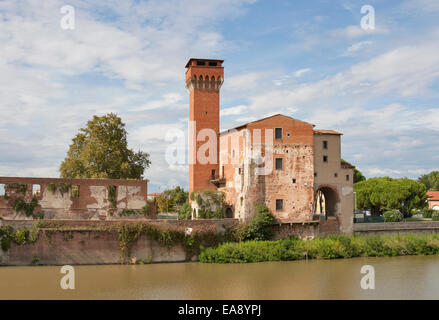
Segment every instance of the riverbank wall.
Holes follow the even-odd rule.
[[[434,234],[439,233],[439,221],[412,221],[408,222],[394,222],[372,223],[355,223],[353,227],[354,235],[369,236],[399,235],[418,234]]]
[[[32,221],[12,221],[1,220],[3,227],[10,226],[16,231],[25,228],[28,232],[26,243],[20,244],[10,241],[6,250],[0,250],[0,265],[64,265],[68,264],[77,265],[89,264],[88,265],[130,263],[178,262],[197,260],[197,251],[200,245],[210,247],[227,237],[227,230],[237,224],[237,219],[222,219],[220,220],[198,220],[194,221],[172,220],[126,221],[122,222],[112,221],[92,221],[53,220],[39,221],[37,229]],[[37,239],[30,240],[32,231]]]

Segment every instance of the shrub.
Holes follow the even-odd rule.
[[[402,213],[398,210],[390,210],[383,213],[384,221],[386,222],[399,222],[404,220],[404,217]]]
[[[238,231],[239,235],[237,236],[242,240],[269,240],[273,237],[274,233],[271,226],[275,222],[275,218],[270,210],[265,205],[261,204],[255,203],[255,209],[256,213],[249,223],[241,226]]]
[[[435,210],[433,211],[435,211],[432,215],[432,220],[435,221],[439,221],[439,211]]]
[[[432,218],[433,212],[434,214],[436,210],[427,208],[426,208],[422,210],[422,214],[423,218]]]
[[[191,218],[191,213],[192,209],[190,204],[187,202],[180,207],[180,208],[178,212],[178,219],[181,220],[190,220]]]

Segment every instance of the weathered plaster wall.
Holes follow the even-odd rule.
[[[0,177],[0,184],[27,184],[27,189],[24,194],[15,189],[6,189],[6,197],[0,197],[0,215],[9,219],[32,219],[32,217],[26,217],[23,212],[19,213],[14,212],[13,208],[16,200],[21,197],[28,204],[34,197],[38,199],[38,205],[34,210],[34,214],[43,211],[45,218],[56,219],[118,219],[117,213],[125,209],[140,209],[147,204],[147,180],[141,180],[89,179],[70,179],[36,178]],[[71,187],[68,192],[62,193],[58,189],[54,192],[48,188],[49,184],[68,184],[79,188],[79,196],[73,196]],[[116,209],[109,199],[109,190],[110,186],[116,186]],[[40,185],[40,195],[35,195],[32,194],[33,185]],[[155,216],[155,206],[152,205],[151,217]]]

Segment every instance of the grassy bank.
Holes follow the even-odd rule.
[[[360,257],[372,257],[412,255],[430,255],[439,254],[439,234],[425,235],[389,236],[378,237],[342,236],[333,236],[306,241],[295,238],[284,239],[275,241],[250,241],[235,243],[226,243],[214,248],[203,249],[199,256],[199,261],[207,263],[242,263],[272,261],[286,261],[306,259],[330,259]]]

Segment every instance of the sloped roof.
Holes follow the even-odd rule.
[[[276,114],[263,118],[249,122],[226,130],[220,133],[220,135],[228,132],[231,130],[236,130],[247,127],[250,124],[262,121],[275,117],[280,116],[292,119],[298,121],[310,124],[310,125],[314,126],[314,125],[304,121],[296,119],[292,117],[281,114]]]
[[[356,167],[354,166],[348,162],[347,162],[343,160],[342,162],[341,160],[341,167],[344,168],[352,168],[352,169]]]
[[[342,133],[332,130],[326,130],[322,129],[320,130],[314,130],[314,134],[323,134],[338,135],[342,135]]]
[[[428,193],[427,191],[428,200],[433,201],[439,201],[439,191],[429,191]]]

